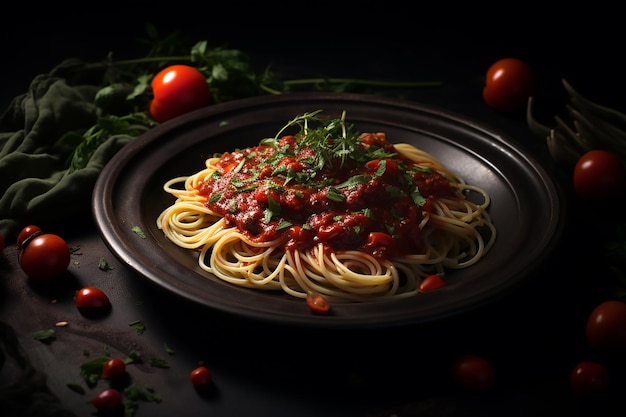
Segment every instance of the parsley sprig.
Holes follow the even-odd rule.
[[[333,166],[338,162],[340,169],[349,158],[360,164],[364,163],[373,159],[380,159],[392,156],[396,153],[388,153],[381,148],[373,146],[367,147],[360,145],[360,133],[355,130],[353,125],[346,122],[346,112],[344,111],[339,119],[320,115],[322,109],[311,112],[307,112],[297,116],[288,122],[278,131],[274,137],[263,139],[260,144],[274,146],[278,150],[266,163],[273,164],[288,156],[293,156],[303,149],[308,148],[315,149],[315,153],[312,157],[305,160],[314,172],[321,171],[326,168]],[[293,150],[286,146],[278,147],[279,139],[285,134],[287,130],[294,127],[299,128],[295,136],[299,138]]]

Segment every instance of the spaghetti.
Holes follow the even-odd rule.
[[[202,269],[231,284],[258,289],[283,291],[301,299],[313,292],[335,301],[369,301],[409,297],[418,293],[421,280],[428,275],[471,266],[480,260],[495,243],[496,230],[487,212],[491,197],[481,188],[470,185],[431,155],[409,144],[391,144],[384,133],[357,133],[345,122],[345,111],[341,118],[324,118],[316,111],[298,116],[289,122],[272,138],[264,139],[256,146],[216,155],[207,159],[205,168],[192,175],[173,178],[164,184],[164,190],[177,199],[158,216],[157,225],[169,240],[181,247],[199,251],[198,263]],[[285,133],[291,127],[299,128],[296,134]]]

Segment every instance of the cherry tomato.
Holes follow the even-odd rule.
[[[582,198],[590,200],[609,199],[617,196],[626,190],[626,169],[620,159],[611,152],[604,150],[591,150],[581,156],[574,167],[573,182],[576,194]]]
[[[326,298],[320,294],[310,291],[306,295],[306,302],[308,306],[314,313],[323,314],[328,313],[330,309],[330,304]]]
[[[209,105],[211,98],[209,86],[204,76],[200,71],[193,67],[185,65],[173,65],[165,68],[154,76],[151,82],[151,85],[154,97],[150,105],[150,114],[155,121],[161,123],[191,111]]]
[[[200,366],[191,371],[190,376],[190,380],[193,386],[198,389],[206,389],[212,382],[212,375],[209,369],[205,366]]]
[[[626,303],[618,300],[610,300],[601,303],[593,309],[588,318],[586,325],[586,338],[589,346],[598,351],[604,353],[626,353]]]
[[[485,85],[483,89],[483,98],[487,105],[497,111],[503,112],[507,112],[523,108],[527,103],[529,98],[535,94],[536,86],[536,82],[534,73],[532,69],[528,64],[521,60],[516,58],[504,58],[493,63],[489,68],[486,75]]]
[[[112,380],[117,380],[126,375],[126,363],[122,359],[118,358],[112,358],[103,364],[101,377],[105,379]]]
[[[419,292],[428,292],[446,285],[446,282],[440,274],[433,274],[428,276],[423,279],[419,286]]]
[[[609,373],[607,367],[603,364],[591,361],[583,361],[574,366],[570,375],[570,386],[572,390],[577,396],[586,397],[597,397],[606,392],[609,385]]]
[[[121,393],[117,389],[109,388],[102,391],[95,396],[91,401],[91,402],[100,413],[105,414],[111,414],[119,409],[122,405],[122,397]]]
[[[75,304],[80,311],[82,313],[86,315],[97,315],[108,311],[111,307],[110,300],[106,294],[98,288],[91,286],[81,288],[76,294],[75,299]]]
[[[4,248],[4,239],[1,233],[0,236],[0,252],[2,252]]]
[[[17,242],[17,246],[21,246],[24,241],[29,237],[34,234],[37,233],[41,234],[42,233],[42,229],[38,226],[34,225],[28,225],[22,229],[18,235]]]
[[[457,358],[453,365],[452,373],[455,381],[465,387],[477,390],[487,389],[493,385],[495,378],[495,374],[492,365],[485,359],[479,355],[471,354],[466,354]]]
[[[20,265],[25,273],[33,280],[43,282],[48,282],[57,279],[65,273],[70,262],[70,253],[69,248],[64,239],[57,235],[53,234],[40,234],[29,241],[27,240],[25,245],[20,248],[18,259]]]

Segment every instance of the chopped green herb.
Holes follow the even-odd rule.
[[[136,331],[136,333],[140,335],[143,334],[146,329],[145,325],[139,320],[137,320],[130,323],[129,322],[129,326],[134,328]]]
[[[211,196],[209,200],[209,203],[212,204],[216,203],[221,198],[223,193],[219,192]]]
[[[344,200],[345,196],[334,187],[330,187],[327,192],[326,197],[330,200],[334,201],[341,202]]]
[[[49,344],[56,339],[55,332],[52,328],[47,330],[43,330],[34,332],[32,335],[34,339],[43,342],[41,343]]]
[[[130,402],[145,401],[159,403],[162,401],[162,396],[156,393],[153,388],[146,387],[145,389],[141,389],[138,385],[132,384],[124,389],[124,395]]]
[[[89,387],[95,386],[101,377],[103,366],[110,358],[109,356],[103,356],[89,361],[84,363],[80,367],[80,374],[83,378]]]
[[[276,230],[281,230],[289,227],[293,224],[292,223],[287,221],[281,220],[278,225],[277,224]]]
[[[146,238],[146,236],[142,230],[139,226],[133,226],[131,230],[135,233],[140,237],[144,239]]]
[[[138,362],[140,361],[141,355],[138,351],[134,350],[132,350],[124,360],[125,363],[128,364]]]
[[[166,361],[162,359],[155,358],[151,358],[149,361],[150,365],[154,367],[160,368],[164,368],[165,369],[170,367],[169,363]]]
[[[99,259],[98,267],[100,270],[107,271],[112,270],[115,268],[111,265],[110,265],[104,256],[101,256]]]

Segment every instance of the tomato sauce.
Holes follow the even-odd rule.
[[[322,242],[328,250],[357,250],[366,252],[380,259],[390,259],[399,255],[424,252],[423,236],[418,226],[425,212],[433,210],[432,199],[454,195],[454,188],[446,178],[399,155],[383,133],[368,133],[359,135],[350,154],[334,151],[327,141],[322,144],[331,152],[325,153],[311,144],[304,145],[294,135],[286,135],[272,143],[224,153],[218,160],[216,173],[199,187],[200,194],[206,196],[208,207],[224,216],[227,227],[235,227],[252,240],[262,242],[278,240],[286,250],[306,250]]]

